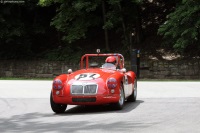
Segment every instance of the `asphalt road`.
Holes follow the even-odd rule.
[[[49,104],[49,98],[52,81],[35,81],[5,80],[0,80],[0,133],[62,133],[105,133],[159,133],[200,133],[200,82],[146,82],[142,81],[138,82],[138,97],[136,103],[126,103],[123,110],[117,111],[113,110],[108,106],[94,106],[90,107],[76,106],[69,105],[65,113],[60,115],[53,114]]]

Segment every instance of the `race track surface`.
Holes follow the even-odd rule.
[[[152,82],[138,81],[138,97],[136,103],[126,103],[123,110],[118,111],[114,110],[108,106],[79,106],[69,105],[65,113],[58,115],[53,113],[50,106],[49,98],[52,82],[48,81],[22,80],[0,80],[0,133],[95,133],[146,133],[200,133],[200,82]]]

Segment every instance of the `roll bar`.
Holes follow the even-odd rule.
[[[86,59],[86,63],[85,61],[86,66],[85,67],[86,69],[89,68],[89,57],[102,56],[108,57],[109,56],[117,56],[118,57],[117,60],[118,58],[117,62],[120,67],[120,69],[124,68],[124,59],[123,55],[122,55],[118,53],[109,53],[107,54],[86,54],[81,57],[80,65],[80,69],[83,69],[84,67],[84,59]]]

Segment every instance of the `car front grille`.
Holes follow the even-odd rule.
[[[83,86],[81,85],[72,85],[71,89],[71,93],[74,94],[82,94],[83,92]]]
[[[71,94],[76,95],[91,95],[92,94],[93,95],[97,93],[97,88],[98,88],[97,84],[83,84],[81,85],[75,84],[71,86]]]

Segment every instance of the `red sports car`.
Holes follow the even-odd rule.
[[[125,100],[133,102],[136,101],[137,91],[137,81],[136,74],[132,71],[125,72],[127,71],[124,67],[124,57],[120,54],[116,53],[110,54],[102,54],[99,53],[95,54],[86,54],[82,56],[80,63],[80,70],[74,71],[73,73],[71,69],[68,70],[68,74],[63,74],[56,77],[53,81],[52,89],[50,97],[50,102],[52,110],[56,113],[62,113],[66,111],[67,105],[97,105],[108,104],[112,105],[116,109],[122,109],[124,104]],[[92,60],[96,62],[101,62],[100,57],[103,57],[105,62],[98,67],[98,63],[90,63]]]

